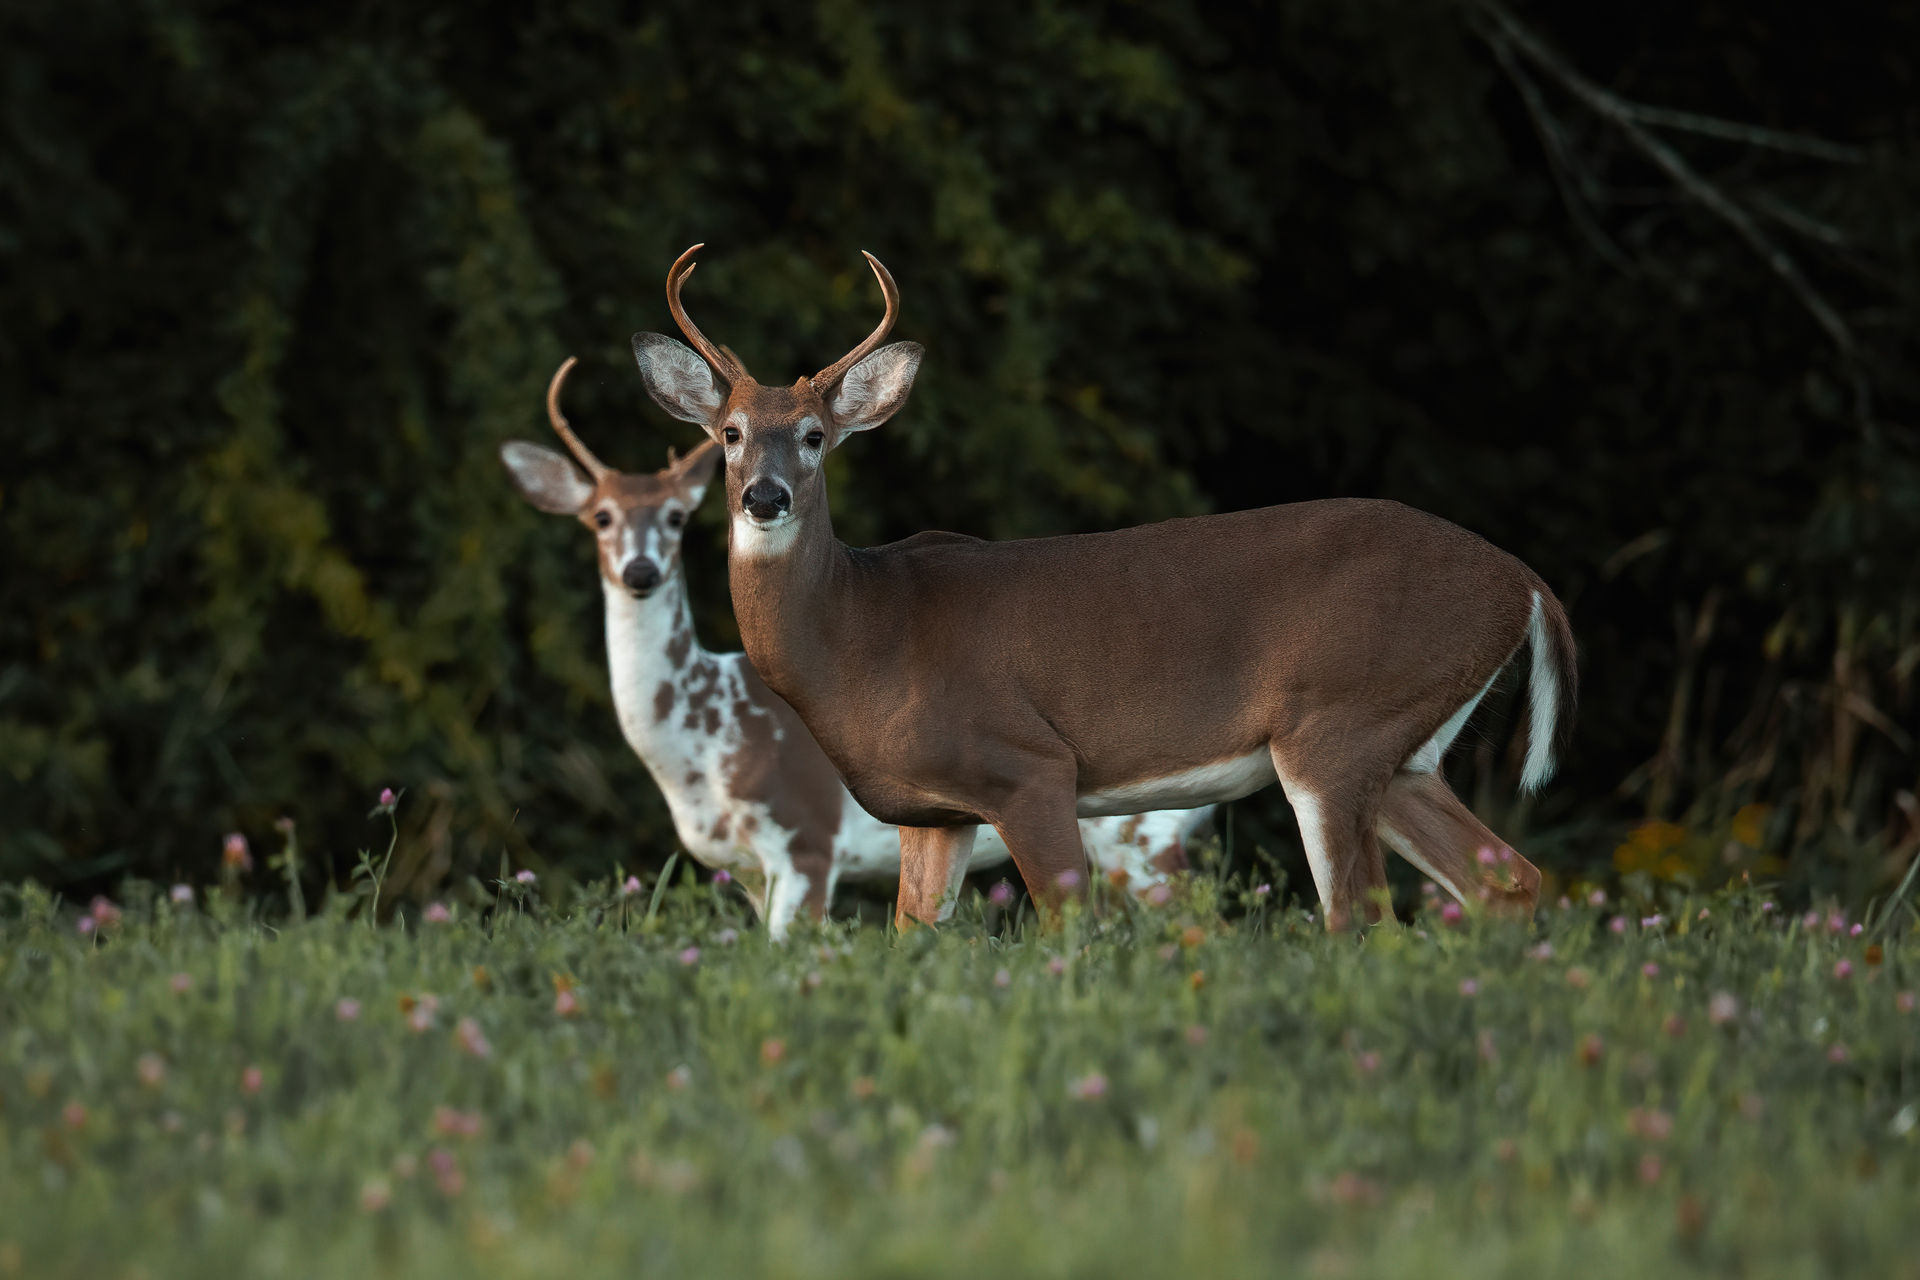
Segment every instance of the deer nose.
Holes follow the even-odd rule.
[[[791,507],[791,496],[785,488],[774,481],[763,479],[754,482],[747,487],[743,496],[743,506],[748,513],[760,520],[773,520]]]
[[[644,595],[656,588],[661,581],[661,573],[653,563],[643,557],[636,557],[624,567],[621,574],[622,580],[629,589],[637,594]]]

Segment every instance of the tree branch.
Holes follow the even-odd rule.
[[[1690,128],[1703,123],[1745,131],[1749,127],[1638,105],[1594,84],[1566,63],[1496,0],[1475,0],[1476,6],[1497,24],[1490,40],[1498,57],[1504,40],[1602,118],[1611,122],[1688,196],[1733,229],[1780,278],[1835,344],[1855,386],[1856,412],[1864,429],[1874,429],[1870,394],[1860,363],[1858,346],[1850,327],[1805,276],[1795,260],[1772,242],[1746,210],[1691,167],[1672,147],[1646,129],[1650,114],[1669,126]],[[1753,135],[1767,135],[1769,146],[1798,136],[1753,129]],[[1743,140],[1760,142],[1760,137],[1739,133]],[[1718,136],[1737,136],[1723,129]]]

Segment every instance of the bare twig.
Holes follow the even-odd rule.
[[[1589,199],[1594,186],[1583,170],[1558,121],[1551,113],[1537,87],[1514,56],[1511,43],[1496,34],[1489,43],[1520,93],[1532,119],[1550,163],[1550,167],[1564,203],[1578,228],[1601,258],[1624,273],[1636,274],[1636,266],[1603,230],[1589,208]]]
[[[1690,127],[1706,122],[1743,130],[1748,127],[1637,105],[1585,79],[1495,0],[1476,0],[1477,6],[1498,26],[1492,42],[1497,56],[1503,39],[1590,109],[1613,124],[1687,195],[1734,230],[1787,286],[1834,343],[1851,374],[1859,420],[1871,432],[1873,420],[1870,391],[1860,363],[1858,345],[1848,324],[1806,277],[1795,260],[1770,239],[1746,210],[1696,171],[1673,148],[1646,128],[1651,113],[1669,127]],[[1753,134],[1769,136],[1772,145],[1795,136],[1754,129]],[[1759,137],[1742,134],[1745,140],[1758,141]]]
[[[1838,163],[1863,163],[1866,157],[1865,150],[1804,135],[1786,133],[1752,125],[1663,108],[1623,101],[1622,108],[1640,123],[1666,127],[1802,155]]]

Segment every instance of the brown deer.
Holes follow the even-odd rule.
[[[907,399],[923,350],[910,341],[881,346],[899,314],[898,289],[880,261],[866,254],[886,301],[884,318],[864,342],[820,373],[783,388],[758,385],[731,352],[705,339],[680,302],[698,244],[676,260],[666,283],[670,311],[694,349],[660,334],[636,334],[634,351],[650,394],[671,415],[700,425],[725,451],[731,594],[748,656],[762,677],[805,721],[864,809],[901,828],[901,921],[943,919],[980,823],[997,829],[1035,899],[1054,905],[1086,884],[1086,859],[1075,817],[1230,801],[1278,780],[1295,812],[1329,930],[1379,918],[1386,892],[1382,840],[1465,902],[1483,901],[1532,914],[1541,877],[1464,808],[1438,772],[1441,759],[1493,682],[1524,644],[1532,649],[1524,788],[1543,785],[1570,724],[1576,689],[1575,644],[1564,611],[1542,580],[1518,560],[1451,523],[1387,500],[1333,499],[1170,521],[1104,533],[1004,542],[930,532],[878,548],[851,549],[834,538],[821,465],[828,450],[892,417]]]

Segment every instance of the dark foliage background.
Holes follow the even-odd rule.
[[[124,874],[208,876],[227,829],[264,841],[282,814],[334,868],[379,833],[359,820],[380,785],[408,786],[397,877],[416,897],[512,858],[565,874],[659,860],[672,846],[663,804],[616,734],[602,666],[598,593],[588,539],[515,498],[494,455],[503,437],[542,438],[541,390],[560,357],[579,352],[572,416],[609,462],[638,469],[693,437],[646,405],[625,348],[634,329],[670,330],[660,285],[680,248],[708,241],[690,305],[769,382],[822,366],[867,331],[878,305],[856,250],[874,249],[903,283],[906,335],[931,351],[909,412],[835,455],[835,521],[854,544],[939,526],[1005,538],[1337,494],[1386,494],[1446,515],[1528,559],[1565,598],[1583,646],[1586,695],[1574,754],[1540,803],[1514,810],[1501,706],[1457,763],[1457,782],[1566,880],[1616,869],[1703,881],[1756,867],[1821,892],[1869,893],[1914,856],[1920,518],[1912,357],[1920,327],[1920,7],[1912,3],[1533,3],[1517,16],[1580,73],[1630,101],[1819,136],[1854,150],[1837,159],[1681,129],[1660,136],[1754,218],[1845,325],[1846,347],[1736,230],[1538,64],[1502,65],[1493,10],[1438,0],[706,4],[12,0],[0,17],[0,873],[84,891]],[[732,643],[713,509],[693,540],[708,644]],[[1269,796],[1237,806],[1240,845],[1286,846],[1285,805]],[[1620,832],[1646,817],[1684,820],[1643,838],[1614,858]]]

